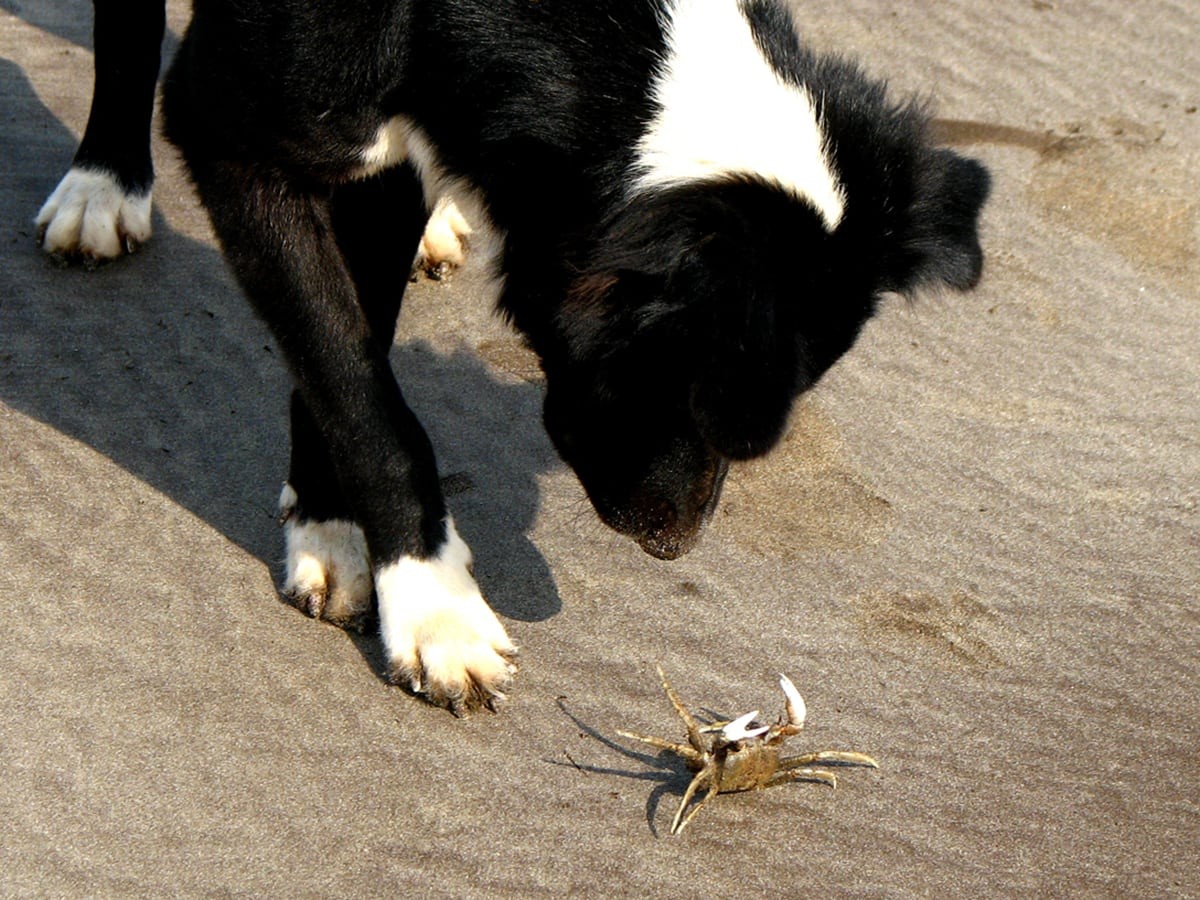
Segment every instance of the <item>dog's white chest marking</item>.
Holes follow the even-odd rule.
[[[635,174],[635,188],[650,188],[747,174],[774,183],[813,206],[830,232],[836,228],[844,215],[845,197],[829,159],[819,116],[812,98],[804,88],[785,82],[774,70],[757,43],[737,0],[675,0],[668,14],[668,53],[652,90],[658,110],[639,142]]]

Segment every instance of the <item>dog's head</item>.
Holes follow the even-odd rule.
[[[924,284],[966,289],[978,282],[982,264],[976,221],[988,190],[988,175],[978,163],[926,145],[923,113],[910,107],[891,110],[890,130],[849,129],[854,145],[831,147],[845,190],[845,215],[832,230],[810,204],[772,183],[745,176],[660,188],[634,196],[611,217],[587,268],[576,276],[558,313],[556,351],[543,355],[548,384],[544,423],[561,456],[574,468],[601,518],[655,556],[672,559],[690,550],[717,502],[728,462],[762,455],[781,439],[795,397],[813,385],[852,344],[883,293],[908,294]]]

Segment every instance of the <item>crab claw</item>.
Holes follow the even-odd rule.
[[[756,709],[724,725],[720,730],[721,737],[726,741],[732,742],[749,739],[764,734],[769,730],[769,726],[763,726],[755,728],[748,727],[755,719],[760,714]]]
[[[806,718],[806,704],[791,680],[786,675],[780,674],[780,685],[786,697],[786,712],[788,719],[788,723],[794,726],[798,729],[802,727]]]

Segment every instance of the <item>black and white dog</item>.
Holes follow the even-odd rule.
[[[167,135],[181,148],[232,269],[283,349],[297,385],[292,404],[293,454],[282,502],[288,527],[287,595],[305,612],[348,626],[362,621],[375,599],[391,678],[455,710],[493,702],[509,682],[515,649],[472,579],[471,556],[445,507],[431,445],[403,397],[386,360],[407,275],[406,247],[415,246],[429,197],[473,197],[498,234],[501,310],[529,340],[546,373],[544,423],[560,454],[576,471],[601,518],[655,556],[671,559],[689,550],[717,501],[729,461],[763,455],[780,439],[793,401],[850,347],[882,295],[930,285],[970,288],[982,271],[976,224],[989,184],[981,165],[930,145],[925,112],[914,102],[896,102],[851,63],[815,55],[801,44],[784,0],[371,0],[196,0],[194,19],[164,86]]]

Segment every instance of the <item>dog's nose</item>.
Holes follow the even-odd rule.
[[[710,520],[718,503],[729,465],[725,458],[713,456],[706,476],[693,485],[692,493],[684,501],[683,509],[666,499],[660,497],[637,504],[637,516],[641,527],[636,530],[636,540],[643,550],[656,558],[670,560],[678,558],[691,550],[697,542],[705,524]]]
[[[655,531],[642,536],[637,541],[644,552],[656,558],[664,560],[674,560],[684,555],[693,548],[698,538],[698,531],[688,535],[667,531]]]

